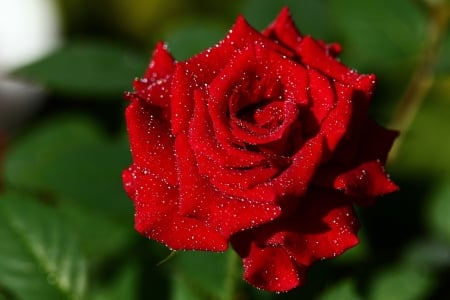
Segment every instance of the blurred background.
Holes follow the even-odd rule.
[[[342,61],[362,73],[376,73],[378,85],[371,109],[372,116],[383,125],[402,129],[402,136],[395,146],[387,169],[402,190],[381,199],[372,207],[358,209],[362,225],[360,245],[338,258],[317,263],[310,271],[304,286],[288,294],[272,294],[257,290],[241,282],[237,299],[364,299],[377,300],[450,299],[450,84],[450,40],[448,32],[449,0],[340,0],[300,0],[292,1],[258,0],[224,1],[190,0],[0,0],[0,299],[168,299],[172,300],[223,299],[230,285],[226,276],[228,254],[190,252],[178,253],[168,261],[157,266],[170,252],[165,247],[139,236],[133,229],[133,206],[122,190],[121,171],[131,162],[123,115],[126,104],[122,96],[124,91],[131,90],[131,81],[145,71],[155,43],[164,39],[176,59],[183,60],[223,39],[239,14],[243,14],[254,27],[261,30],[274,19],[283,5],[288,5],[301,32],[329,42],[338,42],[343,46]]]

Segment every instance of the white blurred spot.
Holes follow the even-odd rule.
[[[0,0],[0,74],[3,74],[13,69],[31,62],[45,55],[58,46],[61,40],[60,29],[60,21],[57,9],[53,0]]]

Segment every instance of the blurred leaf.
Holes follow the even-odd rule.
[[[173,280],[173,284],[172,291],[171,300],[200,300],[204,299],[203,295],[197,295],[191,285],[189,285],[186,279],[179,275],[175,275]]]
[[[105,214],[129,222],[132,215],[132,207],[123,190],[121,179],[121,172],[129,162],[129,149],[127,143],[121,140],[116,143],[106,141],[96,126],[85,119],[74,117],[63,117],[51,120],[37,127],[29,134],[11,146],[5,158],[4,171],[5,184],[12,187],[39,191],[59,199],[74,201],[101,214]]]
[[[107,96],[116,95],[120,97],[125,90],[131,89],[132,79],[142,74],[148,62],[148,58],[135,53],[110,43],[95,41],[80,41],[69,43],[49,56],[41,60],[16,71],[17,75],[32,81],[42,84],[51,90],[55,90],[62,93],[70,95],[100,95]],[[78,97],[75,99],[83,99],[83,97]]]
[[[448,76],[450,71],[450,31],[448,31],[446,37],[443,42],[443,44],[440,55],[440,60],[438,64],[437,65],[437,72]]]
[[[450,174],[450,139],[448,139],[448,117],[450,110],[450,103],[447,99],[434,97],[434,91],[426,98],[414,120],[413,124],[407,133],[403,135],[404,140],[396,159],[392,167],[395,171],[405,175],[418,174],[423,177],[424,174],[433,175],[439,177]]]
[[[196,19],[194,20],[187,20],[176,22],[164,33],[163,40],[167,43],[170,50],[174,57],[178,60],[184,60],[214,45],[222,39],[223,39],[227,32],[226,26],[222,25],[216,21],[210,21],[202,19]]]
[[[420,267],[406,264],[398,264],[400,265],[393,266],[380,272],[376,278],[375,278],[370,287],[370,300],[418,300],[427,299],[426,295],[429,293],[433,285],[433,279],[428,272],[423,271]]]
[[[168,22],[168,18],[174,18],[180,13],[184,15],[186,14],[186,9],[189,4],[182,0],[173,0],[169,1],[163,0],[148,0],[144,1],[140,0],[129,0],[125,1],[121,0],[109,0],[112,14],[114,18],[113,21],[120,29],[128,34],[138,38],[144,42],[148,42],[152,34],[155,34],[155,28],[164,27]]]
[[[337,284],[329,288],[323,293],[319,299],[322,300],[362,300],[362,299],[358,294],[355,289],[354,282],[349,279],[340,282]]]
[[[283,6],[287,6],[290,10],[298,28],[301,33],[307,35],[311,35],[318,39],[330,39],[330,34],[333,29],[329,22],[328,9],[328,2],[325,0],[304,0],[300,1],[296,0],[284,0],[280,1],[266,0],[249,0],[244,2],[242,10],[243,15],[247,18],[250,24],[259,30],[263,29],[273,22]]]
[[[35,129],[12,146],[6,157],[4,174],[6,185],[21,189],[31,190],[40,193],[54,201],[58,201],[58,208],[79,239],[83,241],[90,241],[81,244],[84,252],[90,260],[104,259],[121,251],[133,241],[133,216],[131,203],[123,191],[120,174],[128,163],[129,148],[126,141],[108,142],[97,127],[90,120],[74,117],[66,117],[48,121]]]
[[[216,253],[197,251],[177,252],[173,260],[175,260],[178,273],[175,282],[176,285],[181,284],[181,286],[177,287],[174,296],[176,300],[189,299],[204,299],[210,297],[214,299],[222,299],[223,295],[227,293],[227,277],[228,259],[230,255],[236,255],[232,249],[224,253]],[[189,294],[191,298],[183,298],[181,292]]]
[[[447,72],[448,73],[443,74],[435,79],[434,87],[431,91],[430,98],[434,98],[441,99],[450,103],[450,65]],[[449,52],[450,54],[450,49]]]
[[[450,267],[450,243],[444,243],[439,241],[433,240],[420,240],[406,248],[405,263],[412,264],[430,270],[438,270],[444,269]]]
[[[85,261],[81,255],[73,235],[66,225],[53,209],[48,208],[27,196],[16,194],[2,194],[0,200],[0,281],[4,285],[21,299],[45,300],[60,299],[82,299],[86,288],[86,268]]]
[[[120,222],[98,211],[88,209],[77,204],[72,201],[62,201],[58,207],[61,214],[65,219],[68,225],[72,227],[75,235],[82,241],[86,241],[80,245],[87,258],[91,261],[96,262],[107,259],[113,255],[121,253],[128,246],[134,241],[137,235],[134,231],[131,215],[129,223]]]
[[[273,300],[271,299],[277,300],[277,294],[263,290],[252,288],[251,287],[250,291],[253,296],[251,299],[266,300]],[[285,296],[286,300],[290,298],[287,296]],[[290,294],[286,294],[288,295]]]
[[[443,181],[441,185],[439,185],[428,199],[427,204],[428,207],[426,216],[428,225],[432,234],[447,241],[450,246],[450,178]],[[450,257],[446,258],[450,260]]]
[[[423,45],[425,26],[425,18],[421,13],[419,7],[414,1],[402,0],[372,0],[366,1],[352,0],[330,1],[330,13],[336,27],[345,39],[341,41],[344,47],[343,58],[349,65],[366,70],[381,67],[385,68],[390,65],[397,65],[412,59],[416,56]]]
[[[138,299],[137,291],[138,273],[138,268],[134,265],[128,265],[125,269],[121,269],[116,278],[113,278],[106,287],[102,287],[93,293],[92,297],[89,298],[92,300],[129,300]]]

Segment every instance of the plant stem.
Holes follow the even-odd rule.
[[[399,150],[404,138],[414,119],[424,99],[428,93],[435,79],[434,69],[438,61],[440,49],[444,40],[449,22],[450,12],[450,5],[447,1],[443,1],[440,5],[428,5],[429,11],[429,21],[426,35],[427,39],[423,50],[411,79],[402,97],[399,102],[388,126],[390,128],[398,130],[402,133],[395,143],[390,153],[389,160],[391,163],[397,156]]]
[[[239,268],[239,256],[231,249],[226,252],[228,256],[227,261],[226,277],[224,285],[225,285],[225,291],[224,296],[221,300],[235,300],[239,297],[237,297],[238,286],[241,279],[238,274]]]

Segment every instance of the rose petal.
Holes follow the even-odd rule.
[[[348,131],[333,155],[333,162],[341,169],[340,172],[353,168],[364,162],[377,160],[384,164],[385,163],[390,149],[395,139],[398,135],[398,132],[382,128],[367,116],[367,110],[364,110],[355,116],[353,116],[349,131]],[[356,106],[353,111],[357,110]]]
[[[344,195],[338,192],[318,190],[309,193],[306,197],[301,199],[301,205],[297,207],[295,211],[284,213],[276,220],[256,228],[232,236],[232,243],[233,247],[243,259],[245,271],[244,275],[249,282],[259,287],[273,291],[283,291],[291,289],[300,284],[307,268],[315,261],[336,256],[359,243],[356,234],[359,227],[353,208]],[[278,282],[284,278],[288,281],[282,288]],[[278,262],[277,266],[272,262]]]
[[[232,139],[238,143],[259,144],[272,142],[282,137],[286,129],[295,119],[297,115],[296,104],[306,104],[308,99],[306,92],[306,70],[273,52],[256,45],[248,47],[237,56],[220,72],[215,80],[210,85],[209,91],[210,95],[208,106],[216,134],[222,141]],[[281,123],[274,128],[265,128],[241,119],[238,115],[238,110],[243,106],[236,103],[241,96],[248,106],[265,100],[270,101],[283,101],[284,109],[278,113],[282,118]],[[275,98],[271,87],[277,84],[281,84],[283,94]],[[259,76],[261,83],[256,83],[257,92],[253,84]],[[231,124],[231,134],[229,132]]]
[[[262,34],[275,41],[280,43],[289,49],[296,49],[296,48],[302,39],[302,36],[298,30],[293,19],[290,11],[288,7],[283,7],[281,11],[273,23],[270,24],[267,28],[262,31]],[[318,44],[320,45],[327,55],[334,57],[340,54],[342,49],[340,45],[336,43],[327,44],[321,40],[317,40]]]
[[[221,134],[214,134],[214,130],[211,123],[211,119],[206,106],[206,100],[209,96],[200,90],[196,90],[194,94],[195,107],[194,116],[190,124],[189,139],[192,146],[197,155],[204,155],[209,157],[209,158],[225,168],[246,168],[258,166],[263,164],[265,159],[264,155],[241,148],[226,139],[219,143],[219,136],[223,136],[223,138],[227,135],[225,131]]]
[[[386,161],[389,152],[395,139],[399,134],[397,131],[385,129],[377,124],[372,120],[368,119],[366,123],[365,129],[362,135],[361,144],[360,148],[358,152],[358,156],[357,160],[361,162],[366,161],[375,160],[379,160],[383,165]]]
[[[353,169],[340,175],[335,179],[334,184],[335,188],[344,190],[346,194],[361,197],[372,197],[381,196],[398,190],[398,188],[390,179],[386,174],[383,167],[379,161],[370,161],[362,164],[356,168]]]
[[[179,176],[181,200],[179,208],[182,215],[200,220],[227,238],[234,233],[272,220],[278,216],[281,211],[278,206],[270,203],[249,202],[248,199],[241,199],[216,190],[198,171],[195,161],[194,153],[189,148],[189,143],[186,137],[181,135],[176,138],[177,162],[180,171]],[[220,176],[220,172],[214,175]]]
[[[258,185],[248,189],[244,189],[238,186],[234,186],[223,182],[222,178],[229,175],[224,174],[228,170],[221,170],[215,166],[214,161],[207,164],[217,172],[199,173],[198,166],[193,163],[197,161],[195,155],[190,148],[190,144],[186,137],[179,136],[176,143],[177,155],[177,161],[180,171],[179,179],[182,196],[186,195],[185,200],[181,204],[181,208],[182,213],[189,213],[202,206],[202,202],[206,199],[211,199],[213,200],[220,197],[212,192],[219,192],[225,197],[225,201],[230,201],[231,198],[236,198],[242,201],[247,201],[247,203],[269,203],[274,202],[275,196],[272,189]],[[209,180],[207,182],[201,177],[205,177]],[[214,196],[205,196],[205,193],[209,195],[214,194]]]
[[[284,249],[271,247],[266,247],[262,248],[251,242],[250,248],[243,258],[244,276],[245,280],[256,287],[269,291],[276,292],[283,292],[291,290],[301,284],[304,280],[305,274],[298,271],[297,267],[288,254]],[[236,251],[240,254],[242,253],[242,249],[237,244],[233,244]]]
[[[342,138],[343,138],[349,127],[353,111],[352,112],[354,90],[351,86],[345,85],[339,83],[335,83],[335,91],[337,99],[335,108],[331,110],[329,114],[323,122],[322,121],[320,132],[327,140],[327,149],[331,154],[335,150]]]
[[[274,179],[272,183],[279,193],[300,196],[305,193],[316,171],[322,163],[326,162],[330,158],[328,153],[332,153],[345,133],[351,117],[351,96],[352,88],[336,82],[335,87],[338,99],[335,109],[332,110],[322,123],[320,130],[316,136],[307,141],[293,157],[291,166],[284,171],[281,175]]]
[[[295,25],[291,15],[290,11],[287,7],[283,7],[281,11],[273,23],[268,26],[265,30],[263,30],[262,34],[273,40],[278,41],[282,44],[291,49],[295,49],[301,39],[301,36]]]
[[[173,146],[174,140],[171,134],[169,122],[163,118],[161,109],[155,106],[147,105],[142,99],[133,99],[126,111],[127,130],[128,130],[131,151],[134,164],[141,168],[153,173],[158,174],[161,178],[165,178],[171,185],[176,185],[177,179]]]
[[[172,131],[175,136],[181,133],[187,134],[189,128],[189,124],[194,108],[193,94],[192,75],[189,70],[180,64],[177,64],[174,72],[171,90],[171,125]]]
[[[147,237],[163,243],[168,247],[175,250],[194,250],[217,251],[224,251],[228,246],[227,240],[215,230],[208,227],[202,222],[198,220],[179,216],[177,207],[179,199],[178,191],[153,174],[134,166],[132,166],[123,172],[123,180],[126,191],[135,204],[135,226],[136,230]]]
[[[150,102],[152,104],[167,108],[170,103],[170,93],[169,95],[171,81],[171,77],[175,68],[175,62],[164,44],[160,42],[156,46],[150,63],[143,77],[144,78],[134,80],[133,85],[137,95],[142,98]]]
[[[162,42],[158,42],[155,48],[152,59],[143,77],[151,80],[157,78],[163,78],[172,75],[174,71],[175,67],[175,62],[172,56],[168,50],[166,45]]]
[[[337,256],[358,243],[357,232],[359,228],[359,223],[353,209],[352,205],[346,197],[340,193],[329,191],[317,190],[310,193],[304,204],[299,207],[300,211],[297,216],[293,215],[283,222],[288,223],[285,238],[282,244],[299,265],[308,266],[315,261]]]
[[[293,51],[285,48],[264,36],[259,32],[249,25],[247,21],[240,15],[233,26],[229,31],[228,35],[214,47],[209,48],[194,56],[183,63],[185,67],[193,76],[193,84],[198,87],[208,84],[216,77],[218,72],[224,68],[226,64],[243,49],[247,48],[250,45],[258,44],[264,47],[266,47],[282,55],[291,56],[293,55]]]
[[[313,128],[319,126],[331,110],[335,107],[338,95],[337,96],[333,85],[328,78],[316,70],[312,69],[308,69],[309,93],[311,98],[310,103],[310,110],[312,111],[315,118],[314,122],[316,126],[311,122],[307,124],[307,128],[312,127]]]
[[[329,55],[319,43],[309,36],[305,36],[297,47],[296,49],[302,63],[310,67],[312,67],[320,71],[326,75],[343,83],[351,85],[370,96],[375,82],[375,75],[363,75],[359,74],[354,70],[349,68],[336,60],[333,56]]]
[[[309,141],[293,156],[291,165],[277,177],[268,184],[272,185],[280,196],[290,195],[294,195],[299,197],[305,193],[312,178],[324,154],[324,149],[325,141],[323,136],[321,135]],[[282,198],[279,200],[283,200],[283,196]]]

